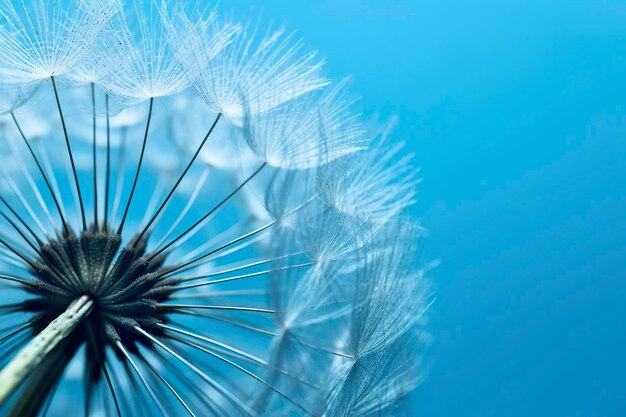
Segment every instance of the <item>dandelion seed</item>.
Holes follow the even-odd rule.
[[[117,1],[99,0],[84,1],[80,0],[66,0],[58,1],[48,0],[20,1],[2,0],[0,4],[0,49],[3,53],[0,57],[0,72],[17,80],[26,79],[42,79],[65,74],[73,69],[87,54],[111,16],[117,11]]]
[[[344,97],[345,80],[327,91],[318,94],[311,93],[293,98],[285,103],[265,112],[255,108],[253,103],[245,102],[246,111],[244,119],[244,136],[250,147],[259,157],[270,165],[283,168],[309,168],[325,164],[335,159],[366,148],[367,145],[362,136],[362,131],[357,124],[355,116],[349,112],[350,101]]]
[[[104,67],[109,69],[98,82],[115,94],[140,99],[146,99],[171,95],[179,92],[188,86],[181,67],[173,58],[173,54],[166,38],[165,28],[158,17],[158,9],[153,1],[133,0],[124,4],[123,12],[115,15],[110,23],[111,27],[104,32],[104,36],[98,44],[100,48],[99,54],[104,58],[102,63]]]
[[[89,416],[274,416],[278,415],[339,416],[394,415],[399,402],[420,383],[419,352],[425,343],[424,316],[433,300],[426,278],[428,268],[416,263],[423,229],[403,217],[405,208],[414,202],[416,180],[410,162],[383,132],[369,149],[342,80],[332,87],[321,74],[322,61],[281,29],[259,37],[251,26],[217,22],[216,9],[184,10],[183,5],[137,1],[126,4],[96,0],[44,1],[0,0],[0,359],[0,414],[12,417],[82,415]]]
[[[189,78],[196,91],[213,109],[238,122],[244,117],[244,100],[249,108],[245,111],[264,112],[303,94],[329,84],[319,73],[324,61],[316,59],[316,53],[301,54],[302,46],[301,42],[293,41],[293,35],[286,35],[286,30],[268,31],[265,36],[259,38],[256,30],[249,24],[241,28],[228,22],[220,26],[214,23],[214,14],[193,18],[180,11],[176,14],[180,22],[179,26],[169,25],[172,45],[176,48],[179,61],[186,69]],[[231,46],[220,52],[223,45],[230,42],[234,36]]]
[[[412,154],[396,158],[403,148],[403,143],[389,144],[389,136],[394,124],[392,120],[379,134],[369,150],[362,152],[358,152],[340,160],[321,167],[318,177],[318,191],[321,198],[331,205],[339,212],[376,222],[384,223],[398,214],[406,207],[415,202],[418,170],[410,164]]]

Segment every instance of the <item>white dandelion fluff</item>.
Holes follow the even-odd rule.
[[[350,113],[349,108],[352,102],[344,96],[345,81],[327,90],[299,96],[267,111],[263,112],[253,107],[254,103],[246,103],[246,112],[244,118],[244,136],[250,147],[259,157],[270,165],[283,168],[309,168],[327,163],[337,158],[363,149],[367,146],[354,114]]]
[[[301,95],[327,85],[328,81],[322,77],[320,71],[324,61],[317,59],[316,52],[302,53],[302,43],[293,39],[293,34],[286,34],[285,29],[270,30],[262,37],[258,35],[258,30],[248,24],[242,28],[231,23],[218,25],[214,22],[212,13],[208,18],[198,18],[194,20],[180,12],[176,15],[183,23],[176,26],[170,24],[170,38],[177,51],[177,55],[181,64],[185,67],[190,80],[197,93],[217,112],[221,113],[234,120],[241,120],[244,115],[244,99],[248,107],[247,111],[264,112]],[[225,34],[235,36],[232,45],[219,54],[217,50],[225,41],[216,42],[215,33],[221,34],[216,39],[224,38]]]
[[[412,155],[400,155],[404,146],[403,142],[390,143],[390,136],[394,123],[393,121],[378,133],[371,146],[367,151],[355,153],[335,161],[320,168],[320,172],[318,176],[318,191],[321,198],[331,205],[338,211],[349,215],[356,216],[375,222],[385,222],[399,213],[405,208],[415,202],[418,169],[411,165]]]
[[[416,169],[386,128],[369,143],[353,108],[345,79],[333,85],[321,73],[323,61],[282,29],[262,35],[250,25],[218,21],[216,10],[208,6],[189,8],[182,2],[78,0],[0,0],[0,414],[10,417],[60,416],[81,413],[86,416],[349,416],[398,415],[405,397],[422,381],[421,355],[426,343],[425,314],[434,300],[427,277],[430,266],[420,263],[421,228],[405,210],[415,201]]]
[[[103,67],[110,69],[98,82],[115,94],[140,99],[146,99],[171,95],[179,92],[187,87],[187,81],[180,64],[173,59],[173,53],[167,41],[165,28],[158,16],[159,12],[156,5],[153,1],[133,0],[124,3],[123,12],[116,14],[110,23],[111,27],[103,33],[105,37],[97,45],[103,50],[99,53],[109,62],[102,62]]]
[[[88,54],[103,28],[119,6],[117,1],[101,0],[45,0],[21,1],[1,0],[0,8],[0,72],[16,79],[42,79],[65,74],[74,68],[84,56]]]

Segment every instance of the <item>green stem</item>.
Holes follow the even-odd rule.
[[[72,331],[91,311],[93,303],[88,296],[82,296],[70,304],[66,311],[54,320],[14,357],[0,372],[0,405],[2,405],[21,384],[30,372],[41,363],[52,350],[72,332]]]

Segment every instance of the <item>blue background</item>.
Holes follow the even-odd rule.
[[[362,95],[361,107],[365,114],[400,115],[401,124],[395,136],[408,142],[422,170],[420,200],[414,211],[430,231],[425,255],[443,261],[433,274],[439,299],[431,312],[432,347],[428,353],[428,378],[411,400],[414,416],[551,416],[626,416],[626,284],[626,31],[626,1],[552,1],[340,0],[294,1],[263,0],[262,18],[286,23],[326,57],[331,76],[354,75],[354,91]],[[234,17],[256,16],[260,3],[242,0],[222,0],[221,10],[234,10]]]

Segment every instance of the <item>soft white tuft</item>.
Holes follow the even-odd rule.
[[[43,0],[21,1],[0,0],[0,73],[10,76],[15,80],[24,80],[41,79],[64,74],[72,70],[91,49],[103,28],[119,7],[119,1],[103,0]]]
[[[261,112],[254,108],[254,102],[247,102],[244,114],[244,132],[246,140],[253,151],[270,165],[283,168],[309,168],[324,164],[342,156],[364,149],[366,145],[356,116],[348,111],[352,102],[345,97],[345,81],[327,91],[320,93],[309,93],[286,102],[266,112]]]

